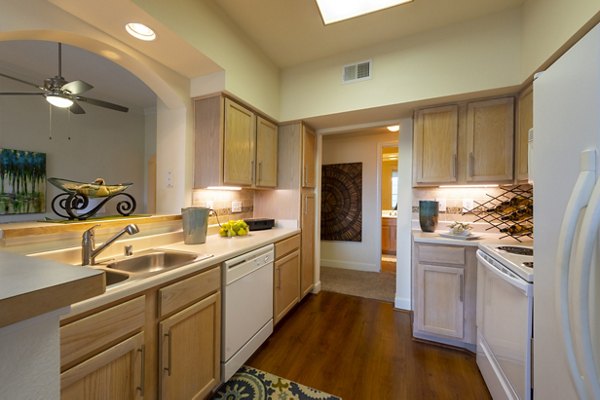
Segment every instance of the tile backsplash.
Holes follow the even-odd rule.
[[[222,223],[231,220],[237,220],[253,217],[254,201],[254,192],[250,190],[230,191],[208,190],[201,189],[193,191],[192,198],[192,206],[207,207],[212,203],[212,208],[217,212],[218,220]],[[232,212],[232,201],[238,201],[242,203],[242,212]],[[217,217],[211,216],[208,221],[209,225],[217,224]]]
[[[473,222],[477,217],[470,213],[463,213],[463,205],[470,209],[488,201],[493,197],[500,195],[505,191],[498,187],[478,187],[474,188],[413,188],[412,215],[413,220],[419,220],[419,200],[434,200],[446,205],[446,211],[441,210],[438,219],[441,222],[451,222],[455,221],[466,222]]]

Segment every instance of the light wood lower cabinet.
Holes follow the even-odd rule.
[[[475,255],[476,247],[470,246],[454,246],[419,243],[413,243],[413,296],[414,312],[413,335],[418,338],[434,341],[475,350],[476,336],[475,316],[476,300],[476,259]]]
[[[124,340],[93,357],[69,369],[61,374],[61,399],[68,400],[103,399],[120,400],[144,399],[144,365],[145,353],[143,332]]]
[[[82,400],[103,398],[118,399],[143,399],[144,387],[144,375],[145,349],[143,332],[145,307],[145,296],[140,296],[61,326],[61,398]]]
[[[161,399],[204,399],[220,381],[220,292],[217,292],[160,322],[159,327],[161,341],[160,348],[160,367]]]
[[[397,218],[382,218],[382,231],[381,235],[382,247],[382,253],[387,254],[396,255],[397,237],[396,231],[397,229]]]
[[[107,399],[114,400],[165,399],[205,399],[220,382],[221,296],[220,288],[221,278],[219,265],[163,286],[148,289],[138,296],[103,308],[82,317],[75,316],[64,320],[60,333],[61,351],[61,400]]]
[[[274,324],[278,323],[300,300],[300,235],[296,235],[292,237],[279,242],[275,244],[274,283]]]

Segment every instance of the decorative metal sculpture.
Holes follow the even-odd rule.
[[[106,185],[102,179],[98,179],[93,183],[87,183],[74,181],[58,178],[48,178],[49,182],[64,192],[54,197],[51,204],[52,209],[58,216],[72,220],[85,220],[95,215],[107,202],[116,197],[120,196],[125,198],[117,203],[116,208],[118,213],[124,216],[131,215],[135,210],[136,206],[136,202],[132,195],[123,192],[133,183],[128,183],[112,185]],[[77,213],[88,208],[92,199],[103,199],[90,210],[84,213]]]

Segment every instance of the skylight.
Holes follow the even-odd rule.
[[[363,15],[388,8],[413,1],[414,0],[316,0],[320,12],[325,25],[341,21]]]

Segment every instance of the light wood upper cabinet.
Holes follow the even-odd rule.
[[[225,97],[225,116],[224,130],[223,183],[226,185],[243,185],[248,186],[252,185],[254,174],[256,118],[253,112],[237,103]]]
[[[488,182],[493,183],[509,183],[513,181],[513,154],[514,132],[514,101],[513,97],[503,98],[471,103],[467,104],[467,174],[466,181],[470,183]]]
[[[302,187],[307,188],[314,188],[316,185],[316,133],[310,128],[303,124],[302,127]]]
[[[521,92],[518,99],[517,116],[517,129],[515,137],[515,170],[516,180],[519,182],[527,182],[528,178],[528,132],[533,126],[533,86],[531,85]]]
[[[195,147],[194,188],[203,188],[211,186],[275,187],[277,183],[277,140],[278,130],[277,125],[260,116],[252,109],[222,95],[196,99],[194,103],[195,121]]]
[[[417,111],[415,117],[413,152],[413,183],[417,186],[421,184],[427,185],[436,184],[449,184],[457,182],[458,114],[458,106],[453,105],[449,106],[430,108]]]
[[[255,173],[256,179],[256,186],[263,187],[277,187],[278,147],[278,127],[273,123],[257,115],[256,127],[257,125],[256,136],[256,169]]]

